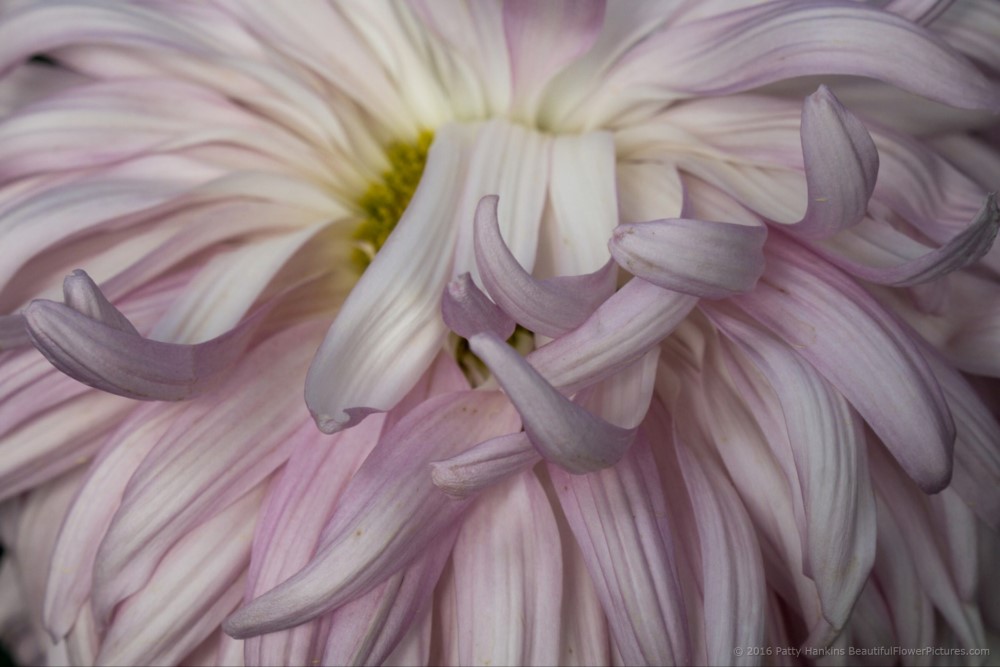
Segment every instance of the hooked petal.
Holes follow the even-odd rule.
[[[620,225],[615,230],[609,246],[616,261],[631,273],[660,287],[705,298],[718,299],[753,289],[764,268],[763,246],[767,235],[766,227],[678,218]]]
[[[85,271],[76,270],[64,279],[63,287],[64,301],[67,306],[92,319],[103,323],[119,331],[136,336],[141,336],[136,328],[105,296],[97,285]]]
[[[534,351],[527,356],[529,363],[554,386],[566,393],[574,393],[629,366],[670,334],[686,317],[697,302],[696,298],[661,288],[639,278],[634,278],[610,297],[579,327]]]
[[[467,339],[478,333],[489,332],[502,339],[507,339],[513,334],[516,326],[514,321],[486,296],[473,282],[470,274],[466,272],[449,282],[442,297],[442,315],[446,325],[462,337]]]
[[[1000,214],[995,193],[989,193],[983,208],[967,227],[938,248],[930,248],[879,220],[867,220],[856,227],[817,245],[816,249],[832,262],[851,274],[874,283],[899,287],[913,286],[931,281],[975,263],[985,255],[993,245],[1000,225]]]
[[[558,336],[582,324],[600,304],[614,291],[615,267],[610,261],[594,273],[576,276],[560,276],[546,280],[538,280],[521,266],[502,238],[497,215],[498,197],[486,196],[479,203],[475,213],[474,238],[477,265],[486,290],[502,309],[529,330],[548,336]]]
[[[622,428],[603,420],[561,394],[518,353],[495,336],[484,333],[473,336],[469,341],[470,347],[490,368],[521,415],[527,435],[544,457],[575,473],[583,473],[607,467],[617,462],[631,444],[635,436],[635,428]]]
[[[87,304],[74,286],[72,302],[98,313],[109,321],[97,320],[69,306],[45,300],[34,300],[24,311],[28,333],[35,347],[58,369],[84,384],[118,395],[141,400],[185,400],[202,394],[216,386],[245,350],[270,307],[265,306],[232,330],[212,340],[194,345],[166,343],[141,337],[109,303],[105,308],[93,294]],[[81,278],[74,285],[86,284]]]
[[[806,98],[802,110],[801,132],[808,198],[806,213],[803,219],[790,229],[794,233],[809,238],[823,238],[856,224],[863,218],[875,187],[879,164],[879,156],[874,142],[862,123],[855,116],[845,109],[826,86],[820,86],[817,92]]]

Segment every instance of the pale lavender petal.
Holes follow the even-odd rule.
[[[991,249],[1000,226],[1000,209],[997,205],[995,192],[987,196],[984,207],[967,228],[939,247],[930,248],[879,220],[868,219],[860,225],[813,247],[830,261],[849,273],[871,282],[898,287],[912,286],[931,281],[975,263]]]
[[[613,291],[616,271],[610,262],[594,273],[577,276],[558,277],[539,281],[524,269],[507,246],[501,235],[497,215],[498,197],[486,196],[478,203],[475,216],[475,252],[480,276],[488,293],[505,312],[531,331],[554,337],[581,325]]]
[[[859,223],[864,216],[875,186],[879,165],[879,155],[873,140],[859,119],[844,108],[830,90],[821,85],[817,92],[807,97],[803,105],[801,127],[802,147],[806,174],[808,202],[805,217],[790,229],[794,233],[809,238],[823,238]]]
[[[605,611],[614,641],[627,664],[686,664],[690,659],[691,648],[675,563],[673,541],[659,475],[647,442],[641,437],[617,465],[588,475],[571,475],[556,465],[548,465],[556,493],[583,554]]]
[[[616,261],[633,275],[664,288],[705,298],[717,299],[753,289],[764,268],[763,246],[767,235],[766,227],[677,218],[656,221],[619,225],[608,245]]]
[[[697,298],[664,289],[638,278],[634,278],[610,297],[579,327],[529,354],[527,358],[531,365],[554,386],[566,393],[573,393],[600,380],[611,376],[639,359],[650,349],[669,335],[697,303]]]
[[[451,498],[434,487],[427,469],[431,462],[454,455],[476,442],[518,429],[517,414],[500,392],[468,391],[439,395],[423,403],[387,432],[354,477],[324,533],[314,559],[296,575],[237,611],[223,626],[232,637],[245,637],[298,625],[365,594],[414,561],[458,519],[471,501]]]
[[[32,342],[27,331],[25,319],[22,314],[14,314],[0,316],[0,352],[1,352],[28,345]]]
[[[529,471],[510,479],[486,492],[475,503],[463,525],[452,552],[455,575],[459,664],[528,665],[559,665],[563,590],[562,546],[554,512],[544,489],[535,474]]]
[[[635,428],[622,428],[600,418],[562,395],[515,350],[491,334],[477,334],[469,340],[470,349],[488,366],[520,413],[528,437],[544,457],[575,473],[591,472],[613,465],[623,456],[635,437]]]
[[[467,339],[478,333],[489,332],[502,339],[507,339],[513,334],[516,326],[514,321],[495,304],[475,285],[469,273],[464,273],[448,283],[443,295],[441,308],[444,321],[447,326],[460,336]]]
[[[847,277],[791,240],[775,238],[769,245],[768,267],[756,291],[734,297],[734,302],[794,348],[843,394],[878,434],[915,481],[927,492],[938,491],[950,482],[955,428],[942,392],[910,334],[872,298]]]
[[[432,480],[437,487],[449,495],[463,498],[476,494],[500,481],[537,463],[542,457],[523,431],[493,438],[478,444],[470,449],[448,459],[431,463]]]
[[[92,600],[98,627],[104,627],[118,603],[146,583],[158,561],[173,544],[195,526],[244,495],[286,461],[299,442],[313,438],[315,431],[298,392],[273,392],[274,386],[292,386],[300,380],[322,331],[323,322],[308,322],[274,336],[253,350],[219,391],[188,403],[131,478],[123,498],[95,559]],[[205,442],[213,443],[206,451]]]
[[[141,400],[184,400],[202,394],[216,386],[245,350],[270,307],[265,306],[229,332],[210,341],[194,345],[171,344],[152,340],[121,329],[117,321],[112,325],[91,318],[68,306],[45,300],[36,300],[25,309],[24,314],[32,342],[58,369],[85,384],[118,395]]]
[[[64,304],[95,321],[101,322],[116,330],[136,336],[140,336],[134,325],[108,300],[97,285],[86,272],[77,269],[63,280]]]

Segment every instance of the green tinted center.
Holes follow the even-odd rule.
[[[386,153],[390,167],[381,175],[381,179],[370,186],[359,201],[359,205],[366,216],[355,232],[353,237],[357,245],[352,258],[360,270],[365,270],[386,241],[408,205],[420,181],[433,137],[433,132],[425,131],[413,142],[397,142],[387,146]]]

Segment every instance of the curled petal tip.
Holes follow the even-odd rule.
[[[345,409],[335,416],[324,414],[311,410],[310,411],[316,424],[320,431],[326,434],[334,434],[357,425],[368,416],[382,411],[376,408],[362,407]]]
[[[443,318],[448,327],[464,338],[469,338],[478,333],[488,331],[503,339],[509,338],[515,331],[515,321],[489,299],[474,283],[470,274],[466,272],[449,282],[443,294],[441,308]]]

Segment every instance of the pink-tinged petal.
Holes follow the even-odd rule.
[[[790,240],[775,238],[769,246],[768,267],[756,291],[735,297],[733,301],[755,319],[763,323],[813,365],[853,405],[896,456],[910,476],[927,492],[939,491],[950,482],[955,426],[941,391],[911,335],[871,297],[847,277]]]
[[[898,526],[897,539],[901,538],[912,558],[918,581],[917,590],[922,589],[953,630],[958,634],[963,646],[972,647],[985,645],[982,623],[977,607],[962,599],[956,579],[949,569],[949,563],[933,528],[927,499],[876,442],[870,449],[873,477],[879,502],[879,534],[883,529],[881,515],[886,512]]]
[[[678,218],[621,225],[616,228],[609,245],[612,254],[620,265],[636,276],[663,288],[704,298],[719,299],[753,289],[764,268],[763,246],[767,235],[766,227]]]
[[[560,657],[556,664],[585,667],[610,664],[610,640],[607,620],[585,557],[577,543],[563,515],[559,513],[557,517],[561,535],[563,563],[563,589]]]
[[[486,333],[473,336],[469,341],[470,348],[491,370],[520,414],[528,437],[544,457],[575,473],[584,473],[614,465],[623,456],[635,437],[635,428],[623,428],[604,420],[564,396],[511,347],[495,336]]]
[[[329,439],[313,428],[314,436],[297,447],[265,498],[257,524],[244,601],[247,602],[271,589],[306,566],[314,553],[321,533],[351,478],[376,443],[385,421],[385,415],[376,415]],[[320,656],[328,629],[318,620],[283,631],[246,639],[244,654],[247,664],[308,664]]]
[[[804,573],[815,581],[824,615],[837,631],[846,624],[856,600],[867,581],[875,556],[876,541],[875,502],[870,483],[862,422],[844,398],[810,364],[771,335],[721,310],[708,312],[710,317],[736,344],[742,354],[726,354],[730,372],[761,425],[777,459],[782,462],[793,499],[804,555]],[[764,383],[756,381],[757,373],[763,376]]]
[[[804,558],[791,495],[786,476],[753,415],[730,377],[712,330],[708,328],[703,335],[707,338],[690,349],[691,343],[672,340],[667,343],[660,371],[668,395],[677,394],[670,407],[678,435],[692,447],[716,450],[757,530],[769,586],[777,591],[788,605],[803,619],[810,646],[823,646],[837,634],[822,614],[815,583],[803,574]],[[705,364],[703,372],[692,372],[690,358],[693,354]]]
[[[81,608],[72,629],[67,636],[65,642],[70,664],[76,665],[89,664],[96,664],[97,655],[100,649],[100,637],[97,632],[94,622],[92,610],[89,604],[85,603]]]
[[[965,230],[957,234],[940,247],[930,248],[879,220],[868,219],[854,228],[813,247],[827,259],[849,273],[870,282],[898,287],[912,286],[931,281],[975,263],[991,249],[1000,226],[1000,209],[997,205],[995,194],[990,193],[982,209]]]
[[[467,339],[478,333],[488,332],[502,339],[507,339],[513,334],[516,326],[514,321],[486,296],[473,282],[469,273],[464,273],[448,283],[442,298],[442,316],[446,325],[460,336]]]
[[[904,528],[895,518],[883,500],[877,496],[878,510],[877,554],[873,575],[884,595],[891,615],[896,637],[902,646],[925,646],[934,639],[935,613],[934,607],[921,583],[916,566],[917,553],[911,551],[907,540],[903,534]]]
[[[620,371],[639,359],[650,349],[669,335],[688,314],[697,302],[697,298],[664,289],[638,278],[633,278],[621,289],[610,297],[579,327],[529,354],[527,358],[533,367],[553,385],[567,393],[573,393]]]
[[[87,385],[122,396],[143,400],[183,400],[203,394],[216,386],[246,349],[259,325],[274,304],[262,308],[234,329],[210,341],[195,345],[165,343],[141,337],[117,310],[104,300],[104,305],[79,305],[93,309],[109,322],[97,320],[71,307],[46,300],[35,300],[24,311],[29,335],[34,345],[59,370]]]
[[[574,275],[595,272],[608,262],[609,254],[605,243],[618,222],[618,189],[616,179],[616,140],[610,132],[588,132],[578,135],[567,133],[557,135],[553,141],[549,196],[551,207],[551,217],[543,227],[539,241],[540,269],[544,275]]]
[[[534,446],[526,433],[520,432],[501,436],[485,441],[457,455],[445,460],[433,462],[431,473],[434,484],[447,494],[461,498],[472,496],[508,477],[535,465],[542,457]]]
[[[820,86],[817,92],[807,97],[803,105],[801,127],[802,147],[806,174],[808,202],[805,217],[791,228],[793,233],[809,238],[824,238],[857,224],[864,216],[870,199],[874,190],[879,167],[879,155],[873,140],[860,120],[843,107],[827,86]]]
[[[551,78],[590,49],[597,39],[604,19],[605,0],[556,0],[539,4],[530,0],[510,0],[503,3],[503,27],[510,56],[512,84],[512,102],[515,112],[529,120],[533,118],[545,86]]]
[[[177,416],[181,406],[166,404],[149,404],[142,406],[129,415],[102,448],[68,511],[53,552],[44,604],[44,618],[47,629],[53,636],[64,637],[71,631],[81,609],[91,594],[91,577],[98,548],[119,506],[129,480],[146,456]]]
[[[321,664],[336,665],[383,665],[405,637],[422,612],[429,608],[435,587],[452,551],[458,529],[454,527],[444,534],[411,564],[366,594],[336,609],[329,617],[330,630]]]
[[[39,486],[21,498],[17,507],[8,505],[13,525],[4,527],[4,544],[9,550],[5,557],[10,557],[17,570],[19,583],[29,612],[33,631],[44,646],[52,644],[41,626],[41,607],[49,572],[49,563],[61,523],[66,515],[67,510],[82,481],[85,470],[81,465],[77,468],[49,483]]]
[[[105,438],[135,406],[129,400],[120,397],[90,391],[79,395],[75,395],[27,418],[15,428],[4,434],[0,443],[3,454],[0,458],[0,499],[11,498],[86,462],[98,452]]]
[[[605,298],[613,292],[616,271],[610,262],[594,273],[576,276],[559,276],[545,280],[538,280],[522,267],[504,241],[501,235],[497,215],[498,197],[486,196],[478,203],[475,216],[475,252],[480,276],[488,293],[504,311],[529,330],[545,335],[555,337],[582,324]]]
[[[691,648],[675,563],[673,541],[659,475],[648,443],[641,437],[617,465],[588,475],[572,475],[555,465],[548,465],[556,493],[583,554],[605,611],[613,638],[627,664],[686,664],[689,660]]]
[[[294,386],[301,378],[321,331],[322,323],[308,322],[277,335],[255,348],[220,390],[187,404],[139,467],[128,483],[122,502],[102,542],[94,566],[92,601],[98,626],[103,626],[109,619],[116,605],[147,582],[163,554],[190,529],[242,496],[284,463],[301,440],[311,442],[314,431],[297,392],[274,392],[272,388]],[[212,443],[210,458],[206,456],[205,442]]]
[[[616,93],[623,86],[653,86],[674,95],[721,95],[753,89],[766,84],[800,76],[845,74],[875,78],[940,102],[964,108],[1000,109],[1000,95],[993,84],[963,57],[942,40],[898,16],[861,5],[822,3],[797,4],[780,2],[760,5],[682,25],[676,30],[664,30],[635,49],[610,76]],[[619,108],[629,108],[638,92],[619,96]]]
[[[848,627],[838,640],[846,642],[845,653],[849,646],[867,649],[870,655],[877,655],[878,646],[884,646],[887,639],[895,639],[895,632],[892,624],[893,616],[874,578],[867,583],[857,601]],[[891,657],[886,657],[885,661],[881,663],[887,666],[894,664]]]
[[[246,567],[249,561],[253,529],[263,492],[263,485],[189,533],[165,554],[147,584],[122,604],[104,634],[96,664],[111,665],[175,664],[214,632],[228,613],[238,605],[243,592]]]
[[[432,617],[431,608],[420,611],[422,618],[414,622],[393,651],[382,664],[385,667],[404,667],[423,666],[434,664],[430,662],[430,654],[432,638]]]
[[[26,324],[24,316],[20,314],[0,316],[0,352],[6,351],[31,344],[31,340],[27,332]]]
[[[563,582],[560,535],[550,503],[537,477],[530,471],[509,479],[480,496],[466,518],[452,552],[457,600],[459,664],[532,665],[559,665],[561,611]]]
[[[697,455],[683,443],[677,442],[676,449],[679,467],[689,494],[700,545],[704,607],[704,621],[707,664],[716,665],[741,664],[756,664],[757,656],[738,656],[734,649],[763,643],[766,594],[763,566],[755,532],[741,501],[721,468],[708,457]]]
[[[655,386],[660,349],[655,347],[646,352],[641,358],[614,375],[599,382],[578,395],[576,400],[595,414],[614,425],[626,429],[633,429],[639,426],[645,418],[651,403]]]
[[[995,530],[1000,530],[1000,452],[996,446],[1000,441],[1000,423],[973,387],[941,354],[928,345],[923,347],[923,353],[943,391],[946,401],[955,421],[957,433],[954,454],[954,472],[950,488],[954,490],[982,520]]]
[[[979,522],[971,508],[966,504],[953,488],[949,487],[940,493],[927,497],[932,529],[938,536],[940,544],[958,593],[963,602],[975,604],[979,588],[979,578],[977,544],[977,534]]]
[[[428,468],[431,462],[454,455],[476,442],[518,429],[517,414],[500,392],[465,391],[437,396],[426,401],[387,432],[354,477],[324,533],[315,557],[304,569],[290,579],[243,607],[226,621],[224,628],[233,637],[245,637],[278,630],[302,623],[365,594],[414,561],[458,519],[471,501],[452,499],[432,484]]]

